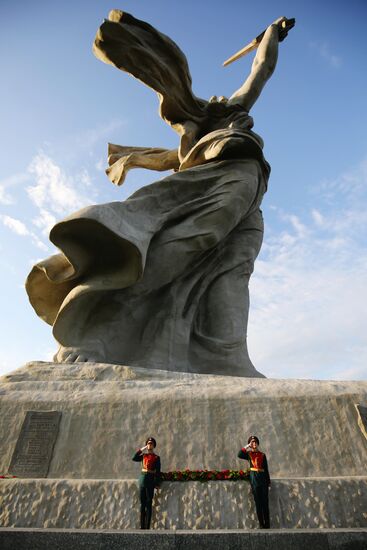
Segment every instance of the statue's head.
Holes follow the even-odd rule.
[[[226,97],[222,96],[216,97],[218,96],[211,96],[206,106],[206,110],[209,116],[212,117],[217,118],[222,116],[226,113],[227,109],[227,104],[228,100]]]

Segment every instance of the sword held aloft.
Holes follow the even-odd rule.
[[[259,45],[266,31],[264,31],[260,34],[247,45],[229,58],[223,63],[223,66],[227,66],[238,59],[246,55],[250,52],[256,49]],[[280,35],[283,30],[284,36],[280,38],[280,42],[284,39],[287,33],[290,29],[294,27],[295,23],[295,18],[288,19],[284,19],[280,24],[280,29],[279,27]]]

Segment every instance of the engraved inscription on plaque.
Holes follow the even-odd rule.
[[[27,411],[11,461],[9,469],[10,474],[20,477],[43,478],[47,476],[52,456],[54,446],[57,438],[61,416],[62,413],[58,411]]]

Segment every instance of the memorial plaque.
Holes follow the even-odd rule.
[[[10,464],[9,473],[14,476],[32,478],[45,478],[47,475],[52,456],[54,446],[57,438],[61,416],[62,413],[58,411],[27,411]]]

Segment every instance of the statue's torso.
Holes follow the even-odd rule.
[[[254,158],[263,163],[268,171],[269,168],[262,154],[263,141],[259,135],[252,131],[253,123],[252,117],[239,105],[230,105],[218,103],[208,103],[206,108],[207,114],[200,123],[189,121],[175,128],[180,132],[181,136],[179,149],[180,171],[189,168],[212,161],[226,159]]]

